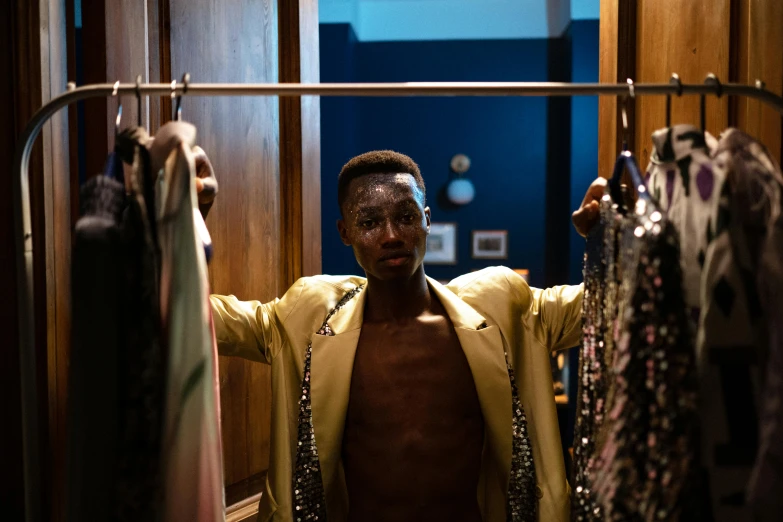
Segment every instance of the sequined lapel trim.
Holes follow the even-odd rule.
[[[514,371],[510,364],[507,353],[505,355],[512,393],[512,459],[507,502],[507,522],[525,522],[537,520],[538,503],[535,466],[533,461],[532,448],[528,433],[526,418],[515,380]]]
[[[306,351],[303,374],[302,391],[299,401],[299,413],[297,437],[298,441],[293,479],[293,517],[296,522],[315,521],[327,521],[325,496],[313,425],[310,386],[310,376],[312,349],[312,343],[309,343]],[[362,284],[347,293],[326,316],[321,327],[316,333],[320,335],[333,336],[335,335],[328,323],[332,316],[363,289]]]
[[[537,520],[538,504],[538,498],[536,494],[536,474],[531,445],[529,438],[525,413],[519,397],[518,388],[516,384],[514,371],[508,360],[508,354],[504,352],[512,393],[512,459],[507,502],[507,522],[525,522]],[[484,322],[478,326],[477,330],[482,330],[489,326]]]

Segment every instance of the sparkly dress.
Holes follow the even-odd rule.
[[[580,380],[575,437],[575,477],[573,507],[573,520],[693,520],[692,506],[701,498],[690,491],[697,434],[696,389],[697,385],[692,335],[683,294],[679,244],[675,230],[651,201],[640,198],[632,212],[621,213],[608,194],[601,200],[601,223],[589,239],[585,265],[584,336],[579,368]]]

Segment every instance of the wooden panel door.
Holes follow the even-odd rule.
[[[684,83],[702,83],[709,73],[713,73],[724,82],[729,80],[729,67],[730,0],[711,0],[707,9],[703,1],[661,0],[637,0],[636,65],[634,80],[640,83],[668,82],[673,72],[677,72]],[[636,100],[635,143],[634,151],[642,168],[646,168],[652,151],[651,135],[656,130],[665,126],[665,96],[644,96]],[[714,135],[719,135],[729,124],[727,99],[708,96],[706,100],[707,130]],[[672,97],[672,124],[686,123],[700,125],[700,105],[698,97],[689,96],[681,99]]]
[[[752,85],[760,78],[765,84],[767,89],[778,94],[783,94],[783,27],[783,3],[779,0],[733,0],[733,19],[732,40],[734,48],[731,58],[731,66],[735,81]],[[763,142],[779,162],[781,159],[781,118],[778,113],[760,102],[743,98],[731,100],[732,115],[736,125]]]
[[[780,50],[783,46],[783,4],[777,0],[713,0],[707,5],[701,0],[601,0],[601,20],[599,76],[602,82],[623,82],[628,76],[638,82],[667,82],[674,71],[687,83],[702,83],[708,73],[715,73],[721,81],[753,84],[757,78],[764,81],[768,89],[778,94],[783,91],[783,61]],[[707,96],[706,129],[717,136],[729,126],[739,127],[763,142],[776,158],[781,158],[781,118],[775,110],[754,101]],[[653,131],[665,125],[665,96],[647,96],[638,98],[632,106],[632,142],[642,168],[648,162],[651,148],[650,137]],[[619,150],[618,135],[622,133],[617,102],[610,98],[602,98],[599,107],[599,173],[608,176]],[[700,124],[699,97],[690,96],[672,100],[672,123]]]
[[[184,120],[194,123],[198,129],[198,141],[210,157],[220,184],[220,193],[206,221],[212,235],[215,252],[210,268],[210,282],[213,293],[233,294],[242,299],[272,300],[285,289],[280,280],[281,255],[279,101],[275,97],[186,98],[182,102]],[[236,0],[217,2],[210,0],[170,0],[170,44],[172,77],[178,78],[188,71],[193,82],[278,82],[277,4],[272,0]],[[223,356],[220,360],[221,396],[225,478],[227,484],[234,484],[267,469],[269,457],[270,388],[271,384],[269,367]]]

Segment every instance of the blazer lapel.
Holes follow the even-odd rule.
[[[497,326],[487,326],[485,319],[475,310],[438,282],[428,278],[431,287],[442,303],[452,322],[472,372],[494,460],[503,472],[502,477],[503,491],[507,491],[512,459],[512,394],[505,354],[503,339]]]
[[[348,404],[353,364],[361,329],[365,299],[364,292],[360,293],[349,301],[331,317],[328,323],[334,335],[312,335],[311,376],[311,402],[313,426],[320,464],[324,489],[329,492],[338,475],[344,426]]]

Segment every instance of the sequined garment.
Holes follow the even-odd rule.
[[[508,354],[506,353],[506,362],[512,390],[512,461],[507,504],[507,522],[532,522],[537,520],[538,502],[536,495],[536,474],[531,445],[528,433],[526,417],[520,399],[513,369],[508,361]]]
[[[303,372],[302,393],[299,401],[298,440],[293,482],[293,502],[294,510],[293,514],[295,522],[316,521],[327,521],[325,495],[313,425],[310,391],[310,382],[312,343],[309,343],[306,352]],[[317,334],[330,336],[334,335],[328,323],[332,316],[363,289],[363,284],[346,293],[328,314]]]
[[[583,302],[583,340],[579,356],[579,384],[577,398],[577,414],[574,432],[574,476],[572,494],[572,520],[577,522],[596,521],[601,520],[601,510],[596,500],[592,485],[596,437],[603,421],[606,393],[607,367],[604,357],[606,352],[604,339],[607,321],[605,316],[616,313],[616,308],[604,306],[605,289],[608,283],[606,279],[606,267],[603,259],[605,222],[601,221],[593,228],[587,239],[583,275],[585,288]],[[606,217],[608,213],[603,213],[601,217]]]
[[[586,298],[585,343],[582,349],[580,402],[578,478],[575,511],[575,518],[583,520],[643,521],[650,520],[677,520],[691,509],[686,503],[698,500],[686,486],[691,478],[696,432],[696,379],[692,335],[683,295],[678,239],[674,229],[652,202],[641,198],[632,212],[622,215],[607,194],[601,201],[603,256],[599,266],[590,261],[585,270],[598,278],[604,270],[604,286],[602,291],[594,278],[590,283],[595,294]]]

